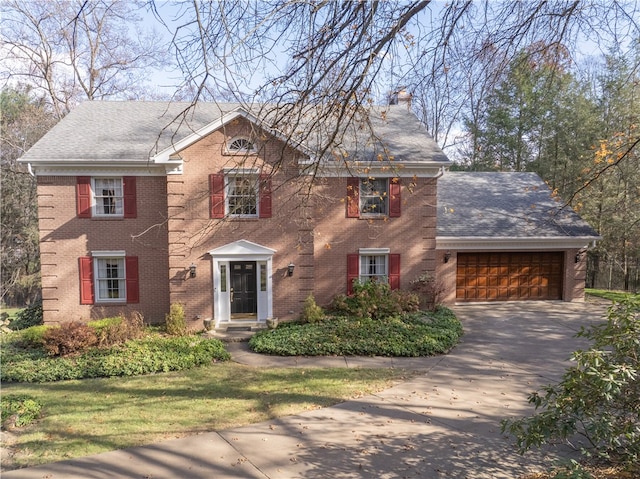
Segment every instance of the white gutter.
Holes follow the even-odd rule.
[[[571,237],[567,236],[553,237],[454,237],[436,236],[436,250],[442,250],[451,249],[460,251],[485,250],[519,250],[528,249],[533,250],[548,249],[586,248],[592,243],[601,239],[601,236],[593,236]]]

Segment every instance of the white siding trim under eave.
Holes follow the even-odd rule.
[[[26,163],[30,173],[34,176],[166,176],[168,172],[165,165],[155,165],[149,161],[131,160],[102,160],[98,161],[82,160],[59,160],[37,161],[18,161],[22,163]]]
[[[598,236],[570,237],[530,237],[526,238],[510,237],[452,237],[438,236],[436,239],[436,250],[448,250],[448,249],[460,251],[495,250],[518,251],[523,250],[557,250],[588,247],[590,243],[594,243],[602,238]]]
[[[441,162],[419,162],[391,161],[384,161],[373,163],[369,162],[349,161],[335,161],[331,160],[331,164],[327,161],[321,162],[316,173],[315,169],[311,168],[309,162],[300,162],[300,169],[302,173],[315,174],[319,177],[337,177],[342,178],[356,176],[385,177],[411,178],[415,177],[424,178],[440,178],[450,163],[444,164]]]

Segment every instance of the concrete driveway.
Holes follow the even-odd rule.
[[[203,434],[147,446],[117,451],[43,466],[4,473],[2,478],[154,478],[452,478],[513,478],[573,453],[563,448],[534,452],[522,457],[515,452],[511,440],[500,434],[500,423],[503,418],[525,415],[532,411],[526,400],[530,392],[559,378],[567,365],[571,351],[585,345],[573,337],[580,327],[604,319],[605,307],[594,304],[574,304],[558,302],[529,302],[502,304],[463,305],[453,308],[465,327],[463,341],[447,356],[392,361],[395,367],[422,368],[424,372],[413,379],[381,392],[332,407],[245,427]],[[386,358],[331,358],[332,365],[364,367],[392,364]],[[265,357],[250,354],[236,346],[233,359],[265,367]],[[282,360],[282,365],[305,367],[326,364],[319,360],[287,358]],[[270,358],[269,365],[277,365],[278,360]]]

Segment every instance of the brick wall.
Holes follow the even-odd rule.
[[[430,178],[401,179],[401,188],[402,208],[400,217],[379,219],[353,218],[346,218],[347,178],[325,178],[316,189],[317,194],[315,212],[316,224],[314,235],[315,268],[316,274],[314,290],[318,304],[327,305],[336,294],[345,294],[347,287],[347,254],[357,254],[360,248],[390,248],[390,254],[401,254],[400,288],[409,289],[410,282],[425,272],[435,273],[436,195],[436,179]]]
[[[45,323],[52,323],[76,320],[87,320],[128,313],[134,310],[141,311],[149,322],[162,322],[169,305],[168,287],[165,279],[168,275],[166,223],[166,181],[164,177],[136,177],[137,218],[120,219],[76,218],[76,176],[38,176],[38,195],[43,305]],[[136,304],[100,305],[80,305],[79,267],[78,258],[99,250],[124,250],[128,256],[137,256],[139,261],[140,285],[140,302]]]
[[[273,259],[273,316],[283,320],[298,318],[305,296],[313,289],[313,238],[302,204],[304,181],[299,179],[295,152],[263,132],[255,129],[245,120],[239,120],[224,128],[212,133],[181,152],[184,163],[182,175],[171,175],[167,178],[169,257],[170,300],[184,304],[187,320],[194,329],[202,327],[201,319],[213,317],[213,284],[212,261],[208,251],[242,239],[276,250]],[[272,218],[243,219],[236,218],[210,219],[209,175],[219,173],[225,168],[256,168],[272,177]],[[244,136],[258,139],[258,155],[230,155],[225,153],[225,143],[236,136]],[[296,265],[294,277],[287,277],[287,265],[292,262]],[[195,264],[198,272],[195,278],[188,277],[188,266]]]

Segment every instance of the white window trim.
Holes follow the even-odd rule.
[[[231,155],[241,155],[254,154],[257,152],[256,145],[255,141],[248,137],[244,136],[237,136],[228,140],[225,145],[225,153]],[[230,146],[236,141],[241,141],[245,140],[250,143],[252,147],[250,149],[246,148],[236,149],[231,149]]]
[[[362,268],[362,258],[366,256],[384,256],[385,260],[385,274],[380,276],[384,276],[387,282],[389,281],[389,260],[390,248],[359,248],[358,271],[358,280],[361,282],[365,282],[373,276],[367,275],[363,275]]]
[[[377,176],[375,177],[366,177],[368,178],[361,177],[359,180],[359,193],[358,195],[359,205],[358,205],[361,218],[362,217],[385,217],[389,215],[389,184],[390,178],[386,177],[381,177]],[[363,194],[363,183],[370,180],[385,180],[386,184],[384,195],[385,203],[385,212],[371,212],[363,211],[363,198],[365,197]]]
[[[122,176],[96,176],[91,178],[91,199],[92,217],[109,218],[124,218],[124,180]],[[122,196],[114,198],[120,198],[121,204],[121,213],[107,214],[102,211],[102,205],[98,205],[96,197],[96,180],[120,180],[120,189],[122,193]]]
[[[259,170],[249,169],[236,169],[232,170],[224,170],[225,178],[225,215],[232,218],[259,218],[260,210],[260,183]],[[237,214],[231,213],[230,208],[229,201],[231,194],[231,179],[240,177],[248,177],[254,182],[256,195],[256,214]]]
[[[127,299],[126,290],[127,288],[126,283],[127,279],[126,268],[126,252],[120,250],[114,251],[92,251],[91,255],[93,259],[93,268],[95,303],[107,304],[114,303],[126,303]],[[124,285],[121,298],[100,298],[100,281],[108,280],[105,278],[99,278],[99,262],[106,259],[115,259],[122,260],[122,278]]]

